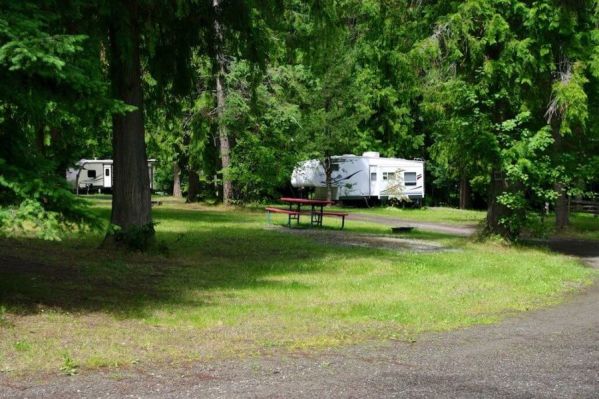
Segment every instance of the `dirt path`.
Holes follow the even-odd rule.
[[[386,236],[378,234],[365,234],[349,233],[345,231],[339,231],[312,229],[298,229],[283,227],[277,227],[279,232],[300,235],[308,237],[320,243],[328,245],[360,246],[362,247],[383,248],[398,251],[430,252],[447,251],[452,249],[433,241],[418,239],[411,239],[399,237]]]
[[[351,213],[346,219],[351,220],[367,222],[386,225],[394,227],[397,226],[405,226],[414,227],[421,230],[464,236],[468,236],[472,235],[476,232],[477,226],[473,224],[469,225],[454,225],[431,222],[424,222],[408,221],[403,219],[386,217],[374,215],[370,215],[355,213]]]

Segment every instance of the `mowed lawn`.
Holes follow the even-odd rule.
[[[515,313],[557,303],[570,293],[592,282],[597,274],[573,259],[530,248],[506,246],[496,242],[478,243],[434,234],[414,233],[413,238],[438,241],[451,247],[451,252],[419,253],[318,243],[308,236],[285,232],[282,217],[275,217],[275,226],[267,226],[263,212],[182,204],[175,201],[167,201],[154,209],[159,246],[148,254],[109,253],[98,247],[102,236],[92,234],[67,236],[62,242],[44,242],[27,238],[0,241],[0,313],[0,372],[15,376],[36,372],[71,373],[86,369],[126,367],[138,364],[149,365],[253,355],[273,351],[315,350],[375,339],[416,339],[423,331],[440,331],[477,324],[492,323]],[[363,232],[382,233],[387,228],[349,221],[347,235]],[[110,201],[96,200],[95,211],[108,218]],[[339,223],[332,219],[330,229]]]
[[[576,213],[571,215],[570,216],[570,226],[566,230],[563,235],[567,237],[586,239],[599,240],[599,215],[595,215],[587,213]]]
[[[374,207],[370,208],[356,208],[352,210],[362,214],[374,215],[401,219],[409,221],[428,222],[434,222],[438,223],[463,225],[470,224],[477,224],[483,221],[486,216],[486,212],[479,210],[462,210],[453,208],[443,207],[412,208],[408,207],[404,208],[392,207]]]
[[[351,209],[351,211],[362,214],[379,216],[417,222],[432,222],[450,225],[479,225],[486,219],[486,212],[481,210],[463,210],[445,207],[412,208],[382,207],[373,207],[371,208],[359,208]],[[554,226],[554,215],[552,214],[546,216],[542,225],[539,219],[539,215],[531,213],[529,216],[533,225],[535,226],[536,234],[542,233],[546,236],[569,238],[599,240],[599,217],[589,213],[570,213],[570,224],[563,232],[556,232]]]

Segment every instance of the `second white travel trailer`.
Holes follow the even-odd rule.
[[[340,200],[374,199],[385,200],[391,198],[408,199],[417,204],[421,204],[425,196],[424,183],[424,160],[410,160],[399,158],[381,158],[378,152],[364,152],[362,156],[350,155],[333,156],[331,182],[333,199]],[[324,167],[320,161],[315,159],[302,162],[295,168],[292,174],[291,183],[293,187],[302,188],[308,187],[321,188],[326,188],[326,177]]]
[[[113,181],[113,160],[107,159],[82,159],[76,163],[76,168],[69,168],[66,173],[66,177],[67,181],[76,192],[84,191],[88,192],[92,191],[104,191],[112,189]],[[148,168],[150,183],[150,189],[153,189],[155,158],[148,160]]]

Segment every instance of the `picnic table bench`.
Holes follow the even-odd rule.
[[[302,215],[310,215],[311,226],[322,226],[322,221],[325,216],[329,216],[338,217],[342,219],[341,229],[344,229],[345,218],[349,214],[345,212],[333,211],[324,211],[324,206],[332,204],[333,201],[304,199],[300,198],[282,197],[280,200],[289,204],[289,208],[285,209],[273,207],[267,207],[265,209],[269,223],[271,221],[270,217],[271,213],[288,214],[288,226],[291,226],[292,220],[296,220],[297,224],[299,224],[301,214]],[[310,206],[311,207],[310,211],[301,209],[302,205]]]
[[[272,213],[287,214],[288,216],[288,224],[290,227],[292,219],[293,220],[297,220],[298,225],[299,223],[299,217],[301,213],[301,212],[290,210],[273,207],[268,207],[264,209],[267,213],[268,219],[269,224],[271,222],[270,218],[270,214]]]

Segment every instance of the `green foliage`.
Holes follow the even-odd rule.
[[[61,367],[60,366],[60,371],[64,374],[68,376],[73,376],[77,374],[78,374],[79,369],[79,365],[74,361],[68,353],[64,353],[63,356],[63,363]]]
[[[91,213],[87,202],[74,196],[67,186],[64,178],[55,175],[52,170],[45,170],[46,165],[42,163],[36,167],[35,163],[30,164],[31,169],[23,169],[9,165],[0,158],[0,203],[5,204],[0,210],[0,235],[7,236],[15,236],[27,232],[44,239],[59,239],[62,232],[71,230],[75,227],[84,228],[99,228],[103,225],[100,220]]]
[[[110,156],[110,115],[132,111],[132,107],[111,98],[107,74],[110,61],[108,33],[115,17],[126,18],[139,27],[144,89],[144,111],[150,157],[158,158],[157,189],[171,191],[174,165],[180,167],[182,179],[198,172],[208,198],[225,176],[233,179],[237,201],[243,202],[275,197],[288,186],[290,172],[298,161],[318,157],[324,164],[329,156],[375,150],[386,156],[427,158],[427,171],[436,189],[452,201],[457,183],[466,181],[480,198],[505,209],[499,221],[507,235],[515,237],[533,215],[557,198],[556,186],[565,186],[571,196],[593,195],[599,174],[599,102],[599,13],[596,1],[511,0],[489,1],[480,0],[427,2],[402,0],[384,3],[375,0],[305,1],[223,1],[216,8],[212,1],[143,2],[20,2],[1,0],[0,27],[0,230],[6,235],[30,228],[43,238],[58,238],[60,230],[71,224],[91,224],[83,205],[72,198],[60,182],[65,169],[80,157]],[[222,116],[214,97],[216,60],[224,60],[226,102]],[[231,146],[231,165],[224,171],[217,152],[220,126],[227,130]],[[501,176],[503,187],[496,193],[493,176]],[[133,54],[131,46],[124,46],[123,60]],[[216,34],[215,22],[222,28],[222,38]],[[113,42],[128,42],[128,37],[116,37]],[[136,3],[140,13],[130,11]]]
[[[232,134],[235,145],[232,154],[232,166],[230,172],[238,192],[237,197],[244,200],[260,199],[265,196],[274,196],[277,189],[287,183],[294,165],[298,160],[302,145],[298,140],[302,134],[304,118],[302,107],[308,103],[308,91],[313,84],[313,78],[303,66],[289,66],[285,65],[267,68],[263,76],[253,89],[250,89],[253,77],[251,68],[248,63],[241,61],[233,64],[227,79],[227,104],[224,122]]]
[[[104,243],[109,243],[125,249],[137,251],[146,251],[154,241],[155,223],[151,223],[141,226],[137,226],[135,225],[124,228],[114,225],[112,225]],[[161,243],[159,250],[160,252],[164,252],[167,250]]]
[[[572,190],[576,182],[572,179],[587,151],[573,143],[592,142],[586,133],[590,95],[596,95],[588,86],[589,78],[586,66],[590,56],[589,48],[583,44],[592,36],[593,24],[589,1],[556,5],[549,1],[530,3],[513,0],[498,2],[472,0],[453,5],[436,18],[434,33],[416,45],[412,53],[425,73],[422,108],[425,116],[431,123],[431,155],[438,166],[436,178],[441,181],[466,177],[483,193],[498,197],[498,203],[507,211],[500,219],[504,232],[511,237],[516,237],[527,221],[527,212],[537,212],[545,202],[552,202],[557,197],[552,187],[555,182],[567,183]],[[477,183],[488,181],[488,175],[505,177],[505,192],[493,193],[487,185]]]
[[[45,239],[58,239],[60,232],[75,225],[98,227],[98,221],[90,215],[84,202],[73,197],[67,188],[64,179],[65,169],[97,142],[104,132],[99,126],[109,113],[123,110],[122,105],[108,98],[108,84],[104,76],[99,43],[82,34],[70,34],[65,26],[72,8],[57,9],[52,1],[43,6],[32,2],[14,2],[2,1],[2,13],[0,17],[0,116],[0,234],[11,236],[25,230]]]
[[[19,340],[20,341],[16,341],[14,345],[15,350],[19,351],[20,352],[26,352],[31,350],[31,346],[27,341]]]

